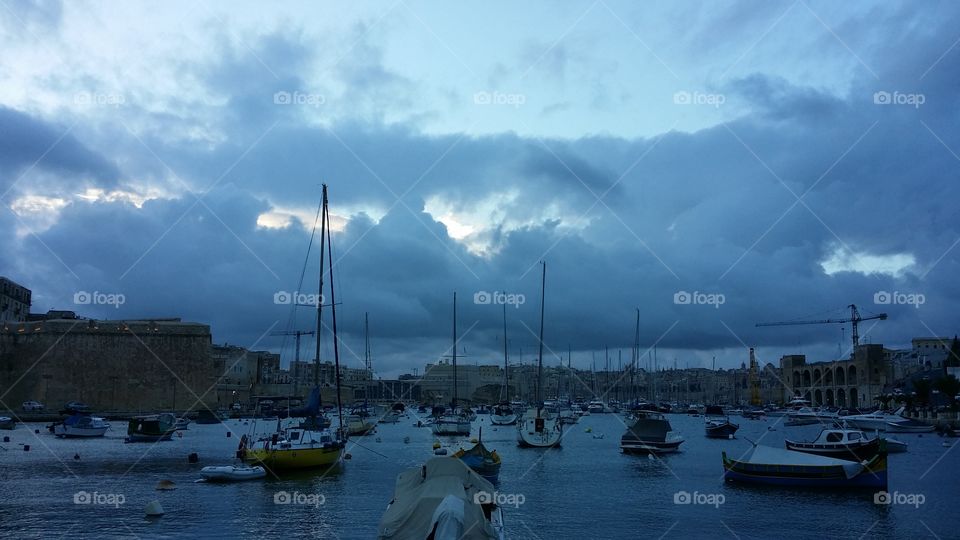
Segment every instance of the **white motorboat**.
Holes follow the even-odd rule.
[[[0,429],[11,430],[15,428],[16,424],[16,420],[11,417],[7,416],[0,416]]]
[[[602,401],[598,400],[591,400],[588,405],[588,411],[592,414],[599,414],[607,412],[607,411]]]
[[[100,437],[105,435],[106,431],[110,428],[110,424],[100,417],[76,414],[69,417],[62,422],[52,425],[52,431],[57,437],[64,438],[83,438]]]
[[[266,477],[266,470],[261,466],[239,466],[230,465],[226,466],[208,466],[201,469],[200,473],[204,480],[211,482],[231,482],[251,480]]]
[[[177,419],[174,426],[177,431],[187,430],[189,425],[192,421],[190,419],[184,416]]]
[[[378,525],[377,538],[385,540],[420,540],[425,538],[463,540],[501,540],[505,538],[502,510],[498,503],[499,496],[494,485],[469,468],[462,460],[445,457],[429,459],[423,466],[405,470],[398,475],[393,496]]]
[[[901,407],[892,413],[885,411],[877,411],[872,413],[864,414],[843,416],[838,418],[848,425],[860,429],[867,431],[872,431],[879,430],[883,431],[923,433],[935,430],[934,426],[925,424],[901,416],[906,407]]]

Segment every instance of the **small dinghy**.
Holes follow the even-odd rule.
[[[200,473],[203,479],[209,482],[232,482],[250,480],[262,478],[266,476],[266,472],[264,468],[260,466],[208,466],[201,469]]]

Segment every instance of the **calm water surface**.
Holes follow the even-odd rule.
[[[960,452],[942,443],[958,444],[958,440],[929,435],[896,435],[910,444],[908,453],[890,455],[889,492],[923,495],[923,505],[876,505],[870,491],[832,492],[726,485],[722,480],[721,450],[735,457],[749,450],[751,440],[782,448],[784,438],[811,439],[820,431],[816,426],[784,428],[777,418],[760,421],[734,419],[742,425],[736,440],[713,440],[703,437],[702,418],[669,415],[673,425],[686,439],[681,452],[659,460],[620,454],[617,441],[625,428],[621,418],[608,414],[585,417],[568,431],[559,450],[518,449],[513,427],[494,428],[481,415],[484,442],[503,456],[499,492],[524,503],[504,510],[509,537],[538,539],[595,538],[923,538],[960,538],[957,498],[960,494]],[[253,430],[255,424],[232,419],[223,425],[191,425],[181,438],[158,444],[123,444],[124,423],[117,422],[104,440],[59,440],[38,425],[18,426],[0,452],[0,538],[162,538],[185,537],[222,538],[375,538],[377,524],[392,494],[396,474],[431,457],[434,436],[412,416],[397,424],[380,426],[376,434],[350,440],[351,459],[337,470],[293,475],[252,482],[220,485],[195,482],[203,465],[230,464],[240,436]],[[160,519],[144,518],[144,507],[152,500],[159,500],[167,513]],[[698,493],[701,501],[723,504],[675,504],[677,492]],[[96,493],[104,504],[75,504],[76,493]],[[296,493],[303,504],[275,504],[279,492]],[[176,482],[175,491],[156,491],[160,479]],[[441,439],[453,452],[466,438]],[[200,464],[188,464],[187,455],[198,452]]]

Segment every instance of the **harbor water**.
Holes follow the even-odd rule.
[[[931,434],[895,434],[910,445],[907,453],[889,455],[889,496],[879,501],[871,490],[807,490],[731,485],[722,480],[721,451],[734,459],[748,452],[753,442],[782,448],[784,439],[811,440],[819,433],[819,426],[784,427],[780,418],[757,420],[732,417],[741,427],[733,440],[705,439],[702,418],[668,414],[673,427],[686,439],[678,453],[657,458],[621,454],[618,445],[626,421],[617,414],[583,416],[579,423],[568,426],[560,449],[518,449],[515,426],[492,426],[483,414],[474,425],[473,438],[481,426],[483,443],[503,456],[497,498],[503,505],[508,538],[528,539],[605,538],[778,538],[795,539],[850,538],[960,538],[956,506],[960,488],[960,452],[954,449],[958,441]],[[432,458],[435,438],[427,427],[418,428],[416,415],[410,413],[397,424],[379,425],[375,434],[352,438],[347,448],[351,458],[334,470],[305,472],[234,484],[197,483],[202,466],[232,463],[241,435],[274,429],[276,424],[232,419],[216,425],[193,425],[169,442],[124,444],[122,423],[116,422],[105,438],[85,440],[57,439],[36,423],[1,433],[11,438],[0,452],[0,538],[302,538],[375,539],[378,522],[392,496],[396,474]],[[471,445],[468,437],[439,438],[449,452]],[[156,499],[167,513],[161,518],[145,518],[144,507]],[[160,480],[174,481],[175,490],[156,490]],[[191,465],[187,455],[196,452],[200,462]]]

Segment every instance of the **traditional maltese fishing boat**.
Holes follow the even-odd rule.
[[[475,472],[490,482],[497,483],[501,465],[501,459],[497,452],[488,450],[482,443],[482,428],[477,442],[471,449],[467,450],[462,448],[453,454],[453,457],[458,458],[466,464]]]
[[[755,446],[744,459],[729,459],[725,451],[722,455],[725,481],[781,486],[802,487],[863,487],[887,489],[887,458],[885,446],[881,440],[880,450],[869,459],[857,462],[764,446]]]

